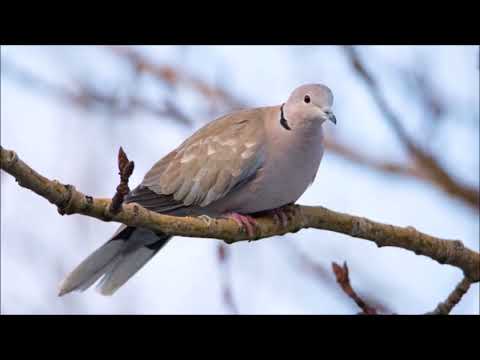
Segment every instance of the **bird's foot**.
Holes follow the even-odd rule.
[[[238,213],[234,212],[229,212],[224,215],[225,217],[233,220],[241,227],[245,229],[250,238],[254,238],[255,236],[255,228],[257,225],[257,221],[251,216]]]

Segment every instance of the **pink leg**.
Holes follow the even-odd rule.
[[[241,227],[245,228],[249,237],[254,238],[255,236],[255,228],[254,228],[257,224],[256,220],[252,217],[248,215],[244,215],[239,213],[232,212],[225,214],[226,215],[224,216],[233,220]]]

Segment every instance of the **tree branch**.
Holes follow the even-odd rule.
[[[370,72],[367,70],[355,48],[351,46],[345,46],[345,52],[353,68],[359,76],[363,79],[379,109],[392,127],[395,133],[403,145],[414,160],[426,173],[429,180],[447,193],[461,199],[476,210],[480,212],[480,193],[477,189],[461,183],[452,177],[428,151],[419,146],[407,132],[403,126],[399,118],[388,104],[377,82]]]
[[[224,304],[229,309],[232,314],[239,314],[238,308],[236,304],[232,293],[231,280],[231,274],[230,267],[228,263],[229,255],[229,251],[224,244],[218,242],[217,251],[217,257],[222,278],[221,280],[222,296]]]
[[[342,267],[333,261],[332,265],[332,269],[335,275],[337,282],[340,286],[346,295],[350,297],[357,305],[362,311],[361,314],[370,315],[377,315],[377,310],[369,305],[363,300],[359,297],[352,287],[350,281],[349,274],[349,270],[345,261]]]
[[[425,181],[429,181],[429,178],[427,174],[416,167],[409,164],[402,164],[397,162],[387,161],[376,159],[363,154],[356,149],[354,149],[345,144],[339,142],[331,137],[325,137],[325,146],[328,150],[341,157],[355,164],[368,167],[374,170],[385,173],[413,177]]]
[[[57,206],[61,214],[81,214],[105,221],[115,221],[131,226],[139,226],[173,235],[192,237],[221,239],[228,243],[246,240],[254,240],[298,231],[304,228],[314,228],[332,231],[372,241],[379,247],[388,246],[397,247],[412,251],[419,255],[425,255],[442,264],[448,264],[460,268],[472,282],[478,282],[480,278],[480,254],[465,247],[461,241],[440,239],[420,232],[410,226],[405,228],[376,222],[365,218],[332,211],[320,206],[316,207],[295,205],[291,206],[291,220],[285,228],[271,217],[261,216],[257,218],[258,225],[254,239],[250,239],[245,230],[230,219],[216,219],[204,217],[179,217],[160,214],[146,209],[135,203],[126,204],[114,215],[110,210],[111,199],[94,198],[77,191],[73,185],[65,185],[55,180],[53,181],[39,174],[20,159],[14,151],[1,148],[1,168],[15,178],[21,187],[28,188]]]
[[[159,65],[148,59],[148,58],[132,48],[120,46],[107,46],[106,48],[126,60],[135,68],[137,72],[149,74],[155,78],[171,86],[174,86],[181,82],[185,83],[202,95],[202,96],[210,101],[220,100],[233,109],[239,108],[243,107],[242,102],[237,99],[227,91],[219,87],[215,87],[211,86],[206,82],[188,73],[179,71],[173,67],[168,65]]]
[[[81,214],[105,221],[114,221],[133,226],[140,226],[172,235],[206,238],[217,238],[229,243],[246,240],[254,240],[298,231],[305,228],[314,228],[332,231],[372,241],[379,247],[392,246],[412,251],[419,255],[425,255],[442,264],[448,264],[462,269],[465,275],[473,282],[480,281],[480,254],[465,247],[461,241],[440,239],[423,233],[410,226],[405,228],[384,224],[360,217],[337,212],[321,207],[292,205],[291,220],[287,227],[283,227],[272,218],[264,216],[257,218],[258,226],[255,239],[249,239],[243,228],[239,227],[235,221],[227,219],[215,219],[203,217],[180,217],[160,214],[146,209],[136,203],[126,204],[114,215],[110,210],[111,199],[97,199],[77,191],[74,186],[50,180],[39,174],[18,158],[15,152],[1,147],[1,168],[15,178],[21,187],[28,188],[57,206],[60,214]]]
[[[439,303],[435,309],[431,312],[427,313],[429,315],[448,315],[451,311],[455,305],[457,305],[463,296],[469,289],[472,282],[466,277],[462,279],[462,280],[449,295],[445,302]]]

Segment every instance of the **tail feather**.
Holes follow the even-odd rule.
[[[156,234],[146,229],[134,228],[122,225],[117,231],[112,238],[89,256],[70,273],[60,285],[59,297],[73,291],[83,291],[87,289],[103,276],[98,285],[99,292],[103,295],[111,295],[126,282],[146,264],[169,240],[170,236],[160,234]]]
[[[97,286],[97,290],[103,295],[111,295],[141,269],[157,252],[146,247],[143,246],[130,253],[123,255],[115,262],[110,270],[106,272],[104,277],[101,280]]]
[[[72,291],[78,290],[82,291],[88,288],[104,274],[109,264],[115,262],[125,245],[122,240],[110,240],[95,251],[77,266],[63,281],[60,286],[59,296],[61,296]]]

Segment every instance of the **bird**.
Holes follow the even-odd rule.
[[[143,178],[142,182],[125,197],[124,203],[136,203],[152,211],[175,216],[198,216],[217,217],[233,219],[252,237],[255,225],[255,213],[271,212],[275,215],[282,214],[282,209],[296,201],[314,181],[324,152],[324,146],[322,125],[327,119],[336,125],[336,118],[332,110],[334,93],[326,85],[314,83],[302,85],[294,89],[283,104],[239,110],[220,117],[203,126],[172,151],[155,163]],[[109,240],[78,265],[60,284],[59,296],[75,291],[84,291],[98,281],[97,289],[100,294],[107,296],[112,295],[134,275],[168,243],[172,236],[145,228],[129,226],[122,224]]]

